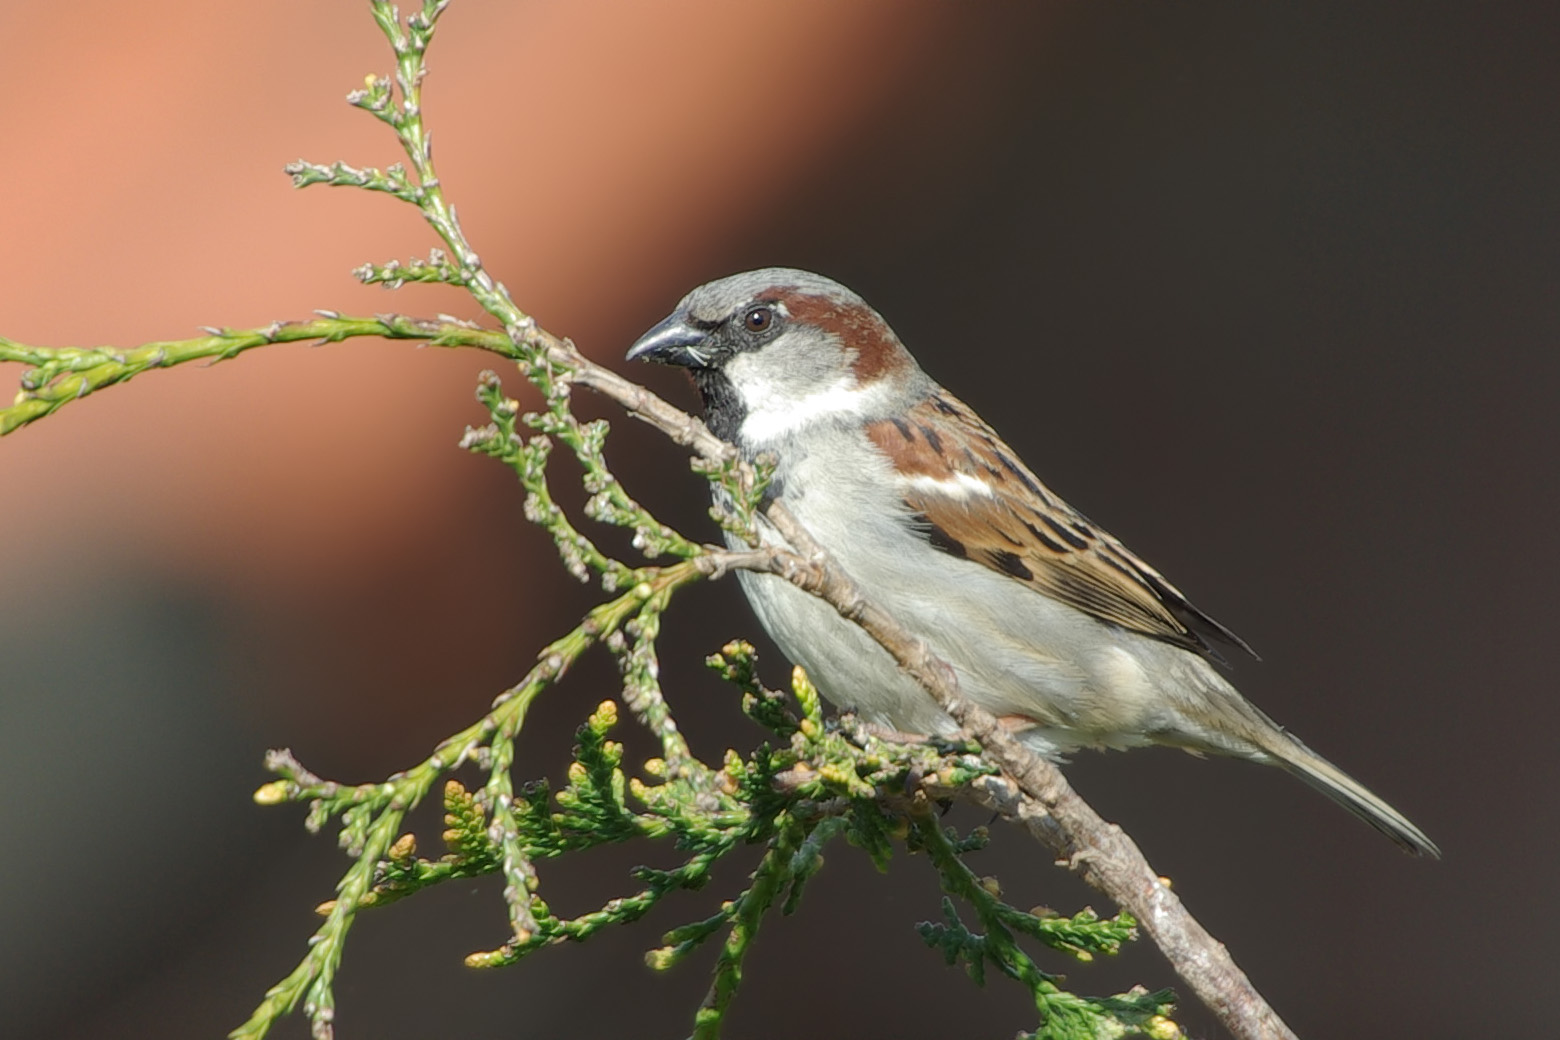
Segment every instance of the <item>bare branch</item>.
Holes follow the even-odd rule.
[[[1058,769],[1016,741],[992,715],[963,697],[953,671],[887,613],[868,600],[852,580],[782,504],[771,501],[764,514],[795,551],[774,550],[732,555],[723,564],[770,572],[825,600],[875,638],[1007,774],[982,784],[980,801],[1027,828],[1087,883],[1136,916],[1187,985],[1239,1040],[1292,1040],[1295,1036],[1250,982],[1223,946],[1203,928],[1153,869],[1134,842],[1119,827],[1104,820],[1072,789]],[[570,369],[573,382],[593,388],[706,460],[727,461],[736,456],[736,449],[714,437],[702,423],[636,384],[587,360],[570,343],[538,330],[531,334],[550,361]]]
[[[1294,1040],[1294,1035],[1234,962],[1225,947],[1207,932],[1173,893],[1165,879],[1157,877],[1134,842],[1121,828],[1102,819],[1067,783],[1055,767],[1043,762],[1041,776],[1025,776],[1022,786],[1011,774],[1013,767],[993,741],[980,740],[989,757],[1000,763],[1008,775],[980,777],[956,789],[923,786],[928,794],[969,800],[1019,825],[1057,854],[1059,863],[1134,915],[1180,976],[1236,1037]],[[1044,787],[1043,797],[1030,793],[1031,782]],[[997,726],[999,738],[1017,744]]]
[[[346,791],[308,774],[287,755],[274,760],[283,777],[256,793],[261,802],[313,798],[312,822],[334,812],[343,818],[343,841],[356,863],[344,877],[307,960],[268,993],[264,1005],[232,1035],[261,1037],[281,1011],[303,1000],[317,1038],[330,1037],[334,1012],[331,984],[351,917],[371,900],[380,864],[411,856],[397,836],[402,819],[453,761],[475,755],[486,739],[490,781],[483,793],[507,885],[512,940],[481,962],[503,963],[527,949],[539,927],[527,850],[519,842],[509,770],[515,735],[531,697],[560,676],[588,645],[615,636],[637,616],[636,651],[622,662],[640,697],[629,702],[662,736],[667,765],[691,758],[661,709],[653,650],[655,620],[673,590],[701,575],[715,577],[730,569],[765,570],[821,598],[876,639],[1003,771],[957,791],[1023,825],[1082,879],[1136,917],[1193,991],[1240,1040],[1281,1040],[1294,1037],[1220,945],[1195,921],[1120,828],[1103,820],[1071,788],[1058,770],[1016,741],[994,717],[962,696],[954,671],[863,592],[782,504],[770,500],[762,512],[789,547],[699,552],[670,567],[636,570],[602,565],[603,574],[634,585],[545,652],[533,675],[498,701],[492,713],[445,744],[429,760],[384,784]],[[428,263],[369,265],[359,270],[365,282],[437,281],[463,285],[503,327],[502,335],[457,322],[429,323],[385,315],[368,322],[323,312],[321,320],[242,331],[211,329],[200,339],[146,345],[133,351],[29,348],[0,338],[0,360],[30,363],[16,404],[0,411],[0,435],[93,391],[146,371],[200,358],[226,359],[257,346],[288,340],[373,335],[475,345],[515,360],[552,404],[564,410],[571,385],[582,385],[602,394],[712,466],[712,481],[738,495],[736,523],[747,530],[759,472],[699,421],[644,388],[584,357],[571,342],[540,329],[483,267],[444,194],[422,117],[423,54],[447,0],[428,0],[404,21],[386,0],[374,0],[371,9],[398,57],[394,80],[375,76],[349,99],[395,129],[412,166],[379,169],[297,162],[288,168],[299,185],[323,183],[382,191],[415,205],[449,250],[430,253]],[[733,929],[699,1025],[701,1035],[716,1028],[758,918],[778,893],[781,875],[760,869],[750,899],[732,911]],[[503,399],[493,378],[488,402],[505,451],[518,444],[517,407]],[[540,473],[546,446],[535,445],[532,475],[518,447],[511,453],[541,511],[547,509]],[[577,451],[600,451],[584,424],[561,418],[545,431],[571,441]],[[785,860],[808,835],[799,830],[777,837],[765,862]],[[567,550],[583,561],[595,547],[559,524]],[[707,863],[690,861],[686,880],[665,873],[665,886],[693,884]],[[817,698],[797,688],[812,727],[821,728]],[[467,446],[492,445],[487,431],[474,431]],[[598,764],[609,773],[617,766],[603,753]],[[608,721],[603,711],[596,736],[603,739]],[[608,504],[632,512],[624,496]],[[647,889],[642,908],[660,897]]]

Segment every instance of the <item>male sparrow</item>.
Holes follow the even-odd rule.
[[[1403,815],[1275,724],[1219,674],[1212,639],[1250,652],[1243,641],[1190,603],[1168,580],[1046,488],[985,422],[923,372],[882,317],[851,290],[817,273],[772,267],[731,276],[696,288],[626,356],[686,367],[702,397],[707,426],[750,459],[769,452],[777,461],[771,491],[871,598],[951,666],[965,695],[998,717],[1035,751],[1053,759],[1080,747],[1121,748],[1160,744],[1283,766],[1412,852],[1439,856],[1436,845]],[[872,722],[915,733],[950,733],[956,725],[874,640],[828,605],[775,576],[741,571],[741,585],[765,629],[827,698]]]

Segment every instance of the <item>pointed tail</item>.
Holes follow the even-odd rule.
[[[1424,832],[1393,807],[1332,764],[1286,733],[1281,733],[1276,740],[1265,741],[1264,749],[1273,761],[1332,799],[1412,854],[1441,858],[1441,851]]]

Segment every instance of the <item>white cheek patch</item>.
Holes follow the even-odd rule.
[[[741,435],[748,443],[762,443],[777,440],[818,421],[865,417],[877,393],[872,390],[857,387],[852,378],[846,377],[827,387],[799,397],[790,396],[766,380],[728,371],[728,377],[742,396],[747,413],[741,427]]]
[[[995,496],[993,489],[986,483],[965,473],[955,473],[945,478],[928,476],[923,474],[902,478],[903,485],[912,490],[933,494],[959,501],[966,501],[973,497],[991,498]]]

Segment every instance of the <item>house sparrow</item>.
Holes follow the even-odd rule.
[[[1436,845],[1402,814],[1290,735],[1244,698],[1216,669],[1215,641],[1249,652],[1245,642],[1197,608],[1153,568],[1046,488],[985,422],[923,372],[882,317],[853,292],[830,279],[799,269],[770,268],[730,276],[697,288],[633,346],[626,357],[686,367],[703,399],[705,422],[750,459],[769,452],[777,463],[770,489],[870,598],[952,667],[964,695],[995,715],[1032,749],[1052,760],[1081,747],[1120,748],[1159,744],[1282,766],[1332,798],[1411,852],[1440,856]],[[741,571],[741,585],[763,626],[792,661],[804,667],[823,695],[871,722],[914,733],[951,733],[956,725],[874,640],[828,605],[773,575]],[[779,534],[765,527],[762,538],[778,544]]]

